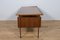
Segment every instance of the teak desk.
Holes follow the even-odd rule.
[[[37,6],[30,6],[28,7],[21,7],[17,14],[18,18],[17,16],[18,23],[18,27],[20,30],[20,39],[21,37],[21,28],[30,27],[37,27],[38,29],[38,39],[39,37],[39,27],[41,27],[41,17],[42,13]]]

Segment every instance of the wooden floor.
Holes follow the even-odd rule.
[[[20,34],[19,36],[19,30],[17,26],[17,22],[15,21],[0,21],[0,40],[55,40],[60,40],[60,21],[56,21],[52,20],[54,21],[42,21],[42,25],[40,29],[40,31],[39,35],[40,33],[39,37],[40,35],[39,39],[37,37],[37,28],[34,28],[34,32],[26,32],[26,28],[22,28],[22,38],[19,38]]]

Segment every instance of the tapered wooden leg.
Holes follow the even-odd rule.
[[[21,27],[20,29],[20,39],[21,37]]]
[[[38,39],[39,37],[39,26],[38,28]]]

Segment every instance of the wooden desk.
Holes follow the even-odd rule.
[[[42,13],[38,8],[37,6],[31,6],[27,7],[21,7],[17,14],[18,18],[17,16],[18,23],[18,27],[20,30],[20,39],[21,37],[21,28],[30,27],[37,27],[38,29],[38,39],[39,37],[39,27],[41,27],[41,17]]]

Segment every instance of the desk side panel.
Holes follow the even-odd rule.
[[[41,17],[18,17],[18,27],[40,27],[41,25]]]

